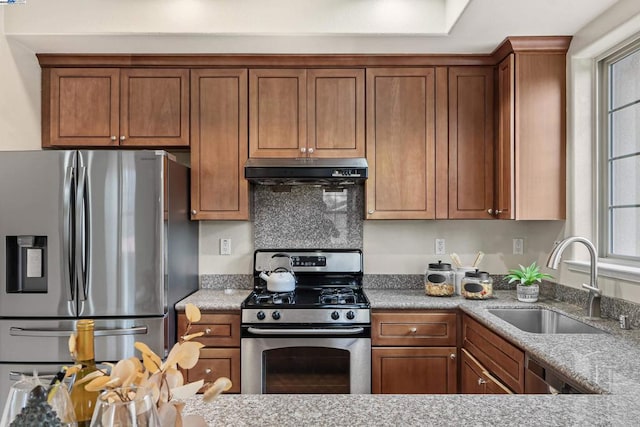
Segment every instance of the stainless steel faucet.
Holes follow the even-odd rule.
[[[584,244],[588,249],[590,256],[590,281],[589,285],[583,283],[582,287],[589,290],[588,304],[586,310],[588,318],[601,318],[601,291],[598,287],[597,282],[597,251],[593,243],[584,237],[572,236],[574,237],[568,237],[559,242],[557,242],[549,256],[547,263],[547,268],[557,269],[560,261],[561,255],[568,246],[574,242],[579,242]]]

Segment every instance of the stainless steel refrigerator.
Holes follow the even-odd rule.
[[[42,374],[50,374],[71,361],[68,350],[68,338],[79,318],[96,319],[95,348],[97,361],[114,361],[134,355],[134,341],[143,341],[161,356],[174,344],[176,332],[175,302],[198,289],[198,226],[189,219],[189,170],[163,151],[124,151],[71,150],[61,151],[0,152],[0,337],[0,409],[4,406],[10,383],[36,368]]]

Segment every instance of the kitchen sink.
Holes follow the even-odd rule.
[[[540,308],[509,308],[505,309],[488,309],[490,313],[526,332],[545,334],[598,334],[606,332],[560,313],[548,309]]]

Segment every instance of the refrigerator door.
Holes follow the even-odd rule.
[[[80,151],[78,158],[78,178],[76,202],[76,233],[75,237],[76,271],[78,278],[78,312],[80,317],[161,316],[166,312],[166,300],[163,253],[164,237],[163,230],[164,208],[163,163],[164,157],[161,152],[147,151]]]
[[[5,404],[8,397],[10,386],[21,379],[23,375],[26,376],[32,376],[35,369],[44,384],[49,384],[55,375],[60,369],[61,364],[26,364],[22,363],[16,364],[6,364],[0,363],[0,412],[5,406]]]
[[[75,151],[30,151],[26,152],[0,152],[0,168],[3,178],[0,182],[0,317],[76,317],[74,294],[72,262],[73,255],[71,238],[73,201]]]

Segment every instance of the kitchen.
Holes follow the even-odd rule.
[[[377,32],[364,26],[347,31],[341,27],[310,30],[301,21],[295,24],[257,4],[250,33],[267,33],[270,37],[237,35],[248,30],[242,24],[219,31],[207,27],[208,23],[197,21],[197,10],[187,7],[199,2],[166,2],[165,9],[157,7],[157,16],[151,15],[144,2],[136,2],[135,11],[113,5],[113,19],[106,20],[73,2],[40,2],[32,0],[27,7],[39,7],[36,16],[20,11],[18,4],[0,9],[3,35],[0,45],[3,60],[0,86],[3,100],[0,105],[0,148],[7,150],[36,150],[41,148],[40,78],[41,71],[34,53],[86,52],[223,53],[227,52],[248,53],[404,53],[491,52],[505,37],[518,35],[567,34],[574,36],[567,59],[569,70],[567,100],[567,221],[474,221],[470,220],[388,221],[362,221],[362,247],[364,254],[364,272],[368,275],[422,275],[428,262],[438,261],[434,251],[434,239],[445,238],[447,252],[457,252],[466,260],[473,257],[478,249],[486,253],[482,268],[495,274],[502,274],[519,263],[535,261],[543,266],[554,242],[567,235],[580,235],[594,238],[594,216],[583,213],[593,211],[592,186],[583,184],[592,181],[592,160],[594,153],[588,141],[592,141],[592,59],[636,33],[638,8],[632,1],[599,2],[588,17],[588,8],[572,3],[567,6],[576,19],[570,28],[527,27],[516,19],[488,41],[483,41],[476,33],[492,33],[485,25],[473,26],[474,12],[488,23],[496,19],[480,13],[483,9],[495,11],[497,2],[472,0],[449,36],[410,35],[426,31],[420,28],[389,28],[388,32],[410,33],[404,36],[357,36]],[[256,240],[263,231],[250,221],[200,221],[199,275],[206,281],[243,275],[245,283],[251,271]],[[636,303],[640,302],[638,287],[627,280],[600,277],[599,284],[605,295]],[[577,288],[586,280],[587,274],[570,271],[565,264],[557,274],[559,282]],[[524,255],[513,255],[512,238],[524,238]],[[231,240],[231,255],[219,255],[222,238]],[[528,16],[534,15],[522,2],[516,2],[512,11]],[[330,33],[324,36],[291,36],[286,33],[312,33],[317,31]],[[586,260],[586,251],[575,249],[575,258]],[[455,47],[456,37],[466,44],[462,47]],[[62,5],[71,8],[80,15],[70,14]],[[326,12],[314,10],[316,16],[326,16]],[[334,34],[349,33],[355,36],[339,36]],[[149,16],[142,23],[138,16]],[[392,27],[391,18],[384,23]],[[509,18],[501,15],[501,23]],[[442,399],[435,395],[433,403]]]

